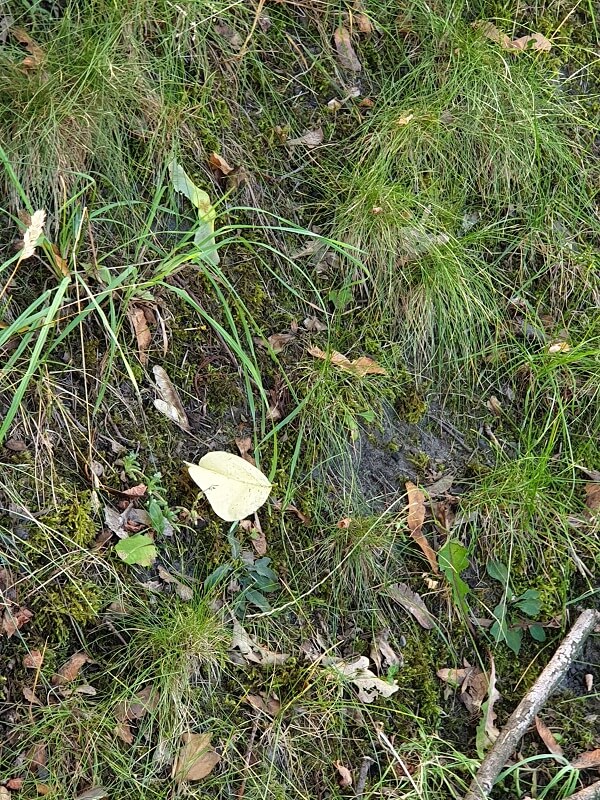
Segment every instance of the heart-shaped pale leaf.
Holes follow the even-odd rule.
[[[190,476],[203,491],[214,512],[225,521],[235,521],[243,519],[253,513],[265,503],[271,491],[271,483],[261,471],[247,461],[232,453],[221,451],[214,451],[206,454],[198,464],[187,463]]]

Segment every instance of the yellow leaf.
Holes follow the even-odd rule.
[[[265,503],[273,487],[267,477],[256,467],[237,455],[223,451],[214,451],[206,454],[198,464],[186,463],[191,478],[203,491],[214,512],[225,521],[235,521],[243,519],[253,513]]]

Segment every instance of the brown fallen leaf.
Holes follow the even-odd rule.
[[[91,661],[90,657],[84,652],[79,652],[72,655],[51,678],[51,682],[53,686],[63,685],[74,681],[77,677],[82,667],[87,663]]]
[[[223,175],[227,175],[231,173],[233,169],[224,158],[215,152],[212,152],[209,158],[209,162],[210,166],[217,170],[219,170]]]
[[[386,672],[391,667],[400,667],[403,663],[403,658],[396,653],[388,642],[389,631],[384,631],[375,637],[370,650],[370,658],[376,666],[379,673]]]
[[[422,528],[425,518],[426,511],[425,502],[425,494],[413,483],[409,481],[405,484],[408,496],[408,516],[407,523],[411,536],[417,543],[426,557],[433,572],[438,574],[439,570],[436,555],[422,532]]]
[[[194,593],[192,588],[191,588],[174,577],[163,567],[160,564],[157,569],[160,579],[169,584],[173,585],[176,595],[183,601],[188,602],[192,600]]]
[[[138,498],[142,497],[146,494],[147,490],[147,486],[142,483],[124,490],[122,492],[123,495],[130,498]]]
[[[49,795],[53,791],[52,787],[47,784],[43,783],[36,783],[35,785],[37,796],[45,796]]]
[[[18,791],[22,789],[24,781],[24,779],[20,777],[16,778],[10,778],[6,783],[7,788],[12,791]]]
[[[373,32],[373,26],[368,16],[365,13],[361,12],[354,16],[354,19],[359,32],[369,35]]]
[[[23,657],[23,667],[30,669],[40,669],[42,665],[44,656],[42,652],[38,650],[32,650]]]
[[[322,127],[316,129],[307,131],[300,137],[293,139],[288,139],[285,143],[292,146],[300,145],[304,145],[310,148],[316,147],[322,143],[324,136]]]
[[[8,639],[13,636],[15,632],[21,628],[31,620],[33,616],[33,612],[24,607],[8,607],[5,608],[2,620],[2,631]]]
[[[243,699],[257,710],[268,714],[271,716],[275,716],[281,711],[281,703],[276,697],[263,693],[248,695]]]
[[[407,584],[404,583],[400,584],[394,584],[386,588],[386,593],[412,615],[423,628],[429,630],[435,628],[435,622],[432,616],[421,597],[417,593],[413,592]]]
[[[33,705],[40,706],[38,707],[43,707],[43,703],[37,696],[32,689],[28,687],[24,687],[22,690],[23,696],[27,701]]]
[[[173,776],[177,782],[201,780],[210,774],[221,759],[220,755],[214,751],[211,745],[212,733],[193,734],[185,732],[182,736],[183,744],[174,763],[173,770]]]
[[[359,656],[351,660],[347,660],[333,658],[324,660],[325,664],[351,681],[358,690],[358,699],[364,703],[370,703],[382,697],[389,697],[399,689],[398,681],[389,682],[378,677],[369,668],[369,659],[365,656]]]
[[[130,727],[127,722],[118,722],[114,728],[114,732],[117,737],[126,744],[131,745],[134,743],[134,737]]]
[[[397,117],[396,123],[398,126],[403,127],[409,124],[414,118],[414,114],[407,112],[403,114],[402,113],[398,119]]]
[[[467,673],[462,682],[461,700],[469,712],[474,715],[478,714],[488,691],[489,683],[487,676],[480,668],[476,667],[469,667]]]
[[[239,50],[243,44],[242,36],[226,23],[222,22],[214,23],[214,28],[215,32],[224,38],[231,46],[235,50]]]
[[[236,619],[233,622],[233,634],[230,646],[230,651],[239,651],[244,661],[255,664],[278,665],[282,664],[289,658],[288,654],[280,653],[276,653],[261,645],[252,639],[240,623]]]
[[[452,486],[455,477],[452,473],[447,475],[443,476],[434,482],[424,487],[424,489],[430,499],[434,499],[446,494]]]
[[[485,37],[497,43],[504,49],[514,52],[523,51],[529,49],[537,51],[549,51],[553,48],[550,41],[540,33],[536,33],[519,37],[518,39],[511,40],[509,36],[501,31],[492,23],[488,21],[477,21],[472,23],[473,27],[480,31]]]
[[[283,332],[285,333],[276,333],[269,336],[267,340],[274,353],[282,352],[288,344],[295,340],[296,336],[292,333]]]
[[[476,747],[479,755],[482,759],[485,752],[496,740],[500,734],[500,730],[496,726],[497,715],[494,709],[496,701],[500,700],[501,696],[496,687],[496,677],[495,664],[493,659],[490,655],[490,672],[486,679],[487,686],[486,690],[487,698],[481,707],[482,713],[482,718],[477,728],[476,737]]]
[[[241,457],[245,460],[254,465],[256,465],[255,460],[251,454],[253,451],[253,445],[251,437],[243,437],[235,439],[235,443],[238,448]]]
[[[178,393],[163,367],[156,365],[152,368],[160,398],[154,399],[154,405],[157,410],[164,414],[186,432],[190,433],[191,431],[188,418],[182,404]]]
[[[360,377],[373,374],[383,375],[387,374],[386,370],[369,357],[364,356],[351,361],[347,357],[335,350],[327,353],[316,347],[310,347],[308,350],[309,354],[316,358],[330,362],[337,367]]]
[[[47,761],[47,750],[46,743],[41,742],[33,745],[31,747],[27,753],[25,758],[28,763],[29,768],[31,772],[35,772],[40,768],[46,767]]]
[[[537,732],[544,743],[549,752],[558,755],[563,755],[563,750],[551,731],[542,719],[536,715],[535,718],[535,724]]]
[[[585,505],[590,511],[594,513],[600,510],[600,483],[596,482],[585,483]]]
[[[152,336],[144,310],[139,306],[131,305],[127,310],[127,316],[132,326],[138,348],[138,354],[141,365],[145,365],[148,363],[148,350],[152,342]]]
[[[351,771],[338,760],[333,763],[339,775],[338,782],[339,787],[343,789],[353,786],[353,779]]]
[[[334,33],[334,42],[337,54],[338,61],[343,68],[355,72],[360,72],[362,68],[361,64],[352,45],[351,35],[348,29],[343,26],[339,26]]]
[[[32,71],[38,69],[42,66],[45,59],[45,54],[43,50],[29,35],[24,29],[16,27],[11,30],[13,34],[19,43],[25,47],[29,54],[21,63],[21,66],[24,71]]]
[[[21,440],[12,438],[4,442],[5,447],[13,452],[23,452],[27,450],[27,444]]]
[[[11,800],[11,794],[9,790],[9,789],[4,786],[0,786],[0,800]]]
[[[600,748],[590,751],[579,754],[571,763],[574,768],[579,770],[600,768]]]
[[[442,668],[437,671],[437,677],[445,683],[454,688],[459,688],[462,684],[468,672],[468,668]]]
[[[310,332],[322,332],[327,330],[327,325],[319,320],[316,316],[308,316],[303,321],[303,325],[306,330]]]

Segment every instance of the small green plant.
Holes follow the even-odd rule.
[[[172,535],[177,519],[177,513],[171,509],[165,495],[166,491],[162,483],[162,473],[155,472],[148,476],[144,472],[135,453],[131,452],[123,457],[123,468],[126,475],[131,479],[145,483],[147,496],[146,509],[150,518],[153,529],[160,535]]]
[[[469,610],[466,600],[471,591],[467,583],[462,579],[461,575],[470,565],[467,548],[457,540],[448,539],[438,553],[438,562],[440,569],[446,578],[451,588],[454,602],[460,611],[464,616],[468,616]]]
[[[504,563],[495,559],[490,559],[487,564],[487,572],[490,577],[502,584],[503,590],[502,598],[493,611],[494,622],[491,628],[490,632],[496,643],[505,642],[517,655],[520,651],[524,629],[528,630],[532,638],[540,642],[544,642],[546,637],[544,629],[539,623],[533,622],[534,618],[538,616],[541,608],[541,602],[539,590],[528,589],[519,595],[514,594],[511,587],[509,569]],[[522,620],[522,615],[530,619]]]
[[[138,565],[148,567],[155,561],[157,555],[157,551],[153,541],[149,536],[142,534],[138,534],[122,539],[115,546],[115,551],[126,564],[133,565]]]

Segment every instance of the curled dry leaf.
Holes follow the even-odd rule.
[[[579,755],[571,762],[573,767],[579,770],[600,768],[600,748],[592,751],[584,752]]]
[[[389,667],[400,667],[403,663],[403,658],[396,653],[388,642],[389,632],[385,631],[375,637],[371,648],[370,655],[371,659],[377,668],[378,672],[386,671]]]
[[[44,706],[42,702],[37,696],[32,689],[28,687],[24,687],[22,690],[23,696],[28,702],[34,705],[41,707]]]
[[[107,788],[102,786],[96,786],[98,787],[93,787],[86,790],[77,796],[74,800],[103,800],[109,797],[109,792]]]
[[[23,657],[23,667],[30,669],[40,669],[42,665],[44,656],[42,652],[38,650],[32,650]]]
[[[327,330],[327,325],[319,320],[316,316],[308,316],[303,321],[303,325],[306,330],[310,332],[322,332]]]
[[[336,527],[339,529],[349,529],[350,526],[352,522],[352,518],[348,517],[346,517],[341,519],[336,523]]]
[[[316,129],[307,131],[301,136],[297,138],[287,140],[286,144],[293,146],[302,145],[312,148],[316,147],[322,143],[324,136],[322,127]]]
[[[24,779],[19,777],[17,778],[10,778],[6,783],[7,788],[12,791],[19,791],[23,788]]]
[[[355,72],[360,72],[362,68],[361,64],[352,45],[351,35],[348,29],[344,26],[339,26],[334,33],[334,42],[337,54],[338,61],[343,68]]]
[[[148,350],[152,342],[152,336],[143,307],[132,305],[127,310],[127,316],[132,326],[137,343],[139,360],[142,365],[148,364]]]
[[[249,463],[255,466],[255,460],[251,454],[253,450],[253,446],[251,437],[245,437],[241,438],[236,438],[235,443],[238,448],[241,457]]]
[[[480,710],[488,689],[488,681],[487,677],[483,671],[477,667],[473,667],[469,666],[462,682],[461,700],[469,712],[474,715],[478,714]]]
[[[173,585],[175,592],[180,599],[187,602],[193,599],[193,589],[183,583],[173,576],[163,567],[159,565],[157,569],[160,579],[169,584]]]
[[[282,664],[289,658],[289,654],[276,653],[259,644],[253,639],[250,636],[238,621],[234,619],[233,626],[233,634],[230,647],[230,651],[238,650],[241,654],[247,663],[278,665]]]
[[[212,152],[209,158],[209,162],[210,166],[217,170],[219,170],[223,175],[227,175],[233,171],[233,169],[224,158],[215,152]]]
[[[26,754],[26,760],[28,763],[30,771],[35,772],[39,769],[45,767],[47,763],[47,747],[45,742],[40,742],[33,745]]]
[[[535,723],[536,729],[540,737],[546,746],[549,752],[558,755],[563,755],[563,751],[562,748],[546,724],[537,714],[535,717]]]
[[[122,491],[122,493],[125,497],[132,498],[138,498],[142,497],[146,494],[147,490],[147,486],[142,483],[129,488]]]
[[[492,23],[488,21],[477,21],[473,23],[473,27],[480,31],[485,37],[495,42],[508,51],[517,52],[526,50],[543,51],[549,51],[553,48],[550,41],[540,33],[536,33],[519,37],[519,38],[511,40],[509,36],[501,31]]]
[[[29,35],[24,29],[16,27],[11,30],[18,42],[26,48],[29,54],[21,63],[21,68],[26,72],[35,70],[41,67],[45,59],[45,54],[43,50]]]
[[[351,771],[339,761],[335,761],[334,765],[338,773],[338,784],[342,789],[350,787],[353,785],[353,780]]]
[[[24,607],[14,607],[5,608],[2,620],[2,631],[8,639],[13,636],[15,632],[21,628],[31,620],[33,616],[33,612]]]
[[[177,392],[166,372],[160,365],[154,365],[153,371],[160,397],[154,400],[154,404],[155,408],[181,427],[185,432],[190,433],[190,427],[188,418]]]
[[[346,661],[334,659],[325,662],[335,671],[348,678],[358,688],[358,697],[361,702],[370,703],[381,697],[389,697],[398,690],[397,680],[390,683],[376,676],[369,668],[369,659],[365,656],[361,656],[351,661]]]
[[[454,476],[452,473],[447,475],[443,476],[433,483],[424,487],[425,491],[431,500],[442,496],[446,494],[452,486],[454,481]]]
[[[424,494],[416,485],[409,481],[405,484],[408,496],[408,515],[407,524],[412,537],[418,544],[428,561],[434,574],[439,572],[436,555],[422,532],[422,528],[425,518],[426,511]]]
[[[495,664],[493,659],[490,655],[490,668],[489,677],[487,683],[487,698],[482,706],[482,718],[477,728],[476,737],[476,747],[479,755],[482,759],[485,752],[496,740],[501,733],[495,724],[497,715],[494,709],[495,704],[501,697],[496,687],[496,677]]]
[[[194,734],[189,732],[182,735],[183,744],[178,754],[173,767],[173,776],[177,782],[201,780],[210,774],[221,759],[220,755],[215,752],[211,744],[212,737],[211,733]]]
[[[257,710],[268,714],[274,717],[281,711],[281,703],[276,697],[265,693],[248,695],[243,699]]]
[[[401,127],[408,125],[414,118],[414,114],[408,112],[403,114],[396,120],[396,124]]]
[[[423,628],[429,630],[435,628],[435,622],[431,614],[419,594],[413,592],[407,584],[403,583],[401,584],[395,584],[387,587],[386,593],[412,615]]]
[[[468,668],[443,668],[438,670],[436,674],[443,682],[454,688],[459,688],[462,684],[468,672]]]
[[[288,344],[295,340],[295,335],[292,333],[283,332],[270,335],[267,340],[274,353],[282,352]]]
[[[28,259],[35,253],[36,247],[40,238],[43,234],[43,230],[46,218],[46,214],[45,210],[37,210],[32,214],[30,223],[24,233],[23,240],[23,245],[21,255],[22,260]]]
[[[383,375],[387,374],[386,370],[369,357],[364,356],[351,361],[347,357],[335,350],[327,353],[316,347],[310,347],[308,350],[309,354],[316,358],[326,361],[330,361],[333,365],[360,377],[373,374]]]
[[[311,519],[293,504],[288,504],[284,509],[282,504],[280,500],[276,500],[272,502],[274,506],[277,510],[283,511],[286,513],[292,513],[296,515],[300,521],[306,525],[308,525],[311,523]]]
[[[548,353],[553,354],[569,352],[571,348],[568,342],[561,340],[549,344],[548,349]]]
[[[51,678],[51,682],[53,686],[63,685],[74,681],[77,677],[82,667],[87,663],[91,661],[90,657],[84,652],[79,652],[72,655]]]

